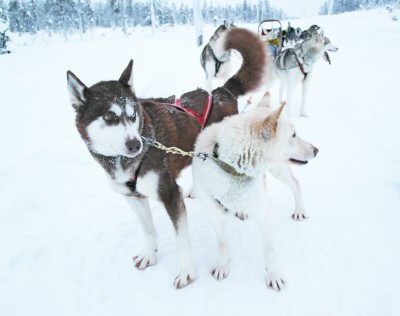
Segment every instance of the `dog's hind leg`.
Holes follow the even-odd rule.
[[[294,176],[291,169],[290,165],[287,163],[275,164],[270,170],[269,170],[274,177],[288,186],[291,190],[295,200],[295,210],[293,214],[292,213],[292,218],[296,221],[301,221],[309,217],[306,211],[304,203],[300,185],[298,181]]]
[[[306,102],[307,100],[310,83],[311,77],[312,77],[312,73],[310,71],[307,75],[307,77],[303,80],[302,85],[302,95],[301,110],[300,115],[303,117],[308,117],[306,109]]]
[[[288,84],[286,88],[286,104],[285,108],[286,114],[288,119],[290,119],[291,115],[291,111],[293,95],[295,87],[296,86],[292,84]]]
[[[218,243],[218,256],[217,263],[214,269],[212,269],[211,273],[216,280],[221,280],[227,277],[229,273],[229,249],[227,240],[225,232],[225,223],[227,214],[224,213],[222,206],[218,204],[218,202],[207,193],[202,190],[195,191],[198,193],[198,200],[201,201],[202,207],[207,213],[207,216],[211,219],[216,235]]]
[[[142,249],[137,256],[133,258],[135,267],[139,269],[144,269],[155,264],[156,260],[157,242],[156,243],[157,236],[153,221],[148,199],[138,199],[127,196],[126,198],[131,208],[134,212],[143,231],[144,232],[145,242]]]
[[[196,270],[194,266],[190,250],[190,245],[188,227],[187,214],[182,194],[178,185],[174,182],[169,185],[163,182],[163,188],[169,188],[160,194],[161,199],[174,226],[176,232],[177,242],[177,247],[179,255],[180,267],[180,272],[174,282],[174,286],[178,289],[186,286],[196,279]]]

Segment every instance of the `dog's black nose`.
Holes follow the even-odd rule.
[[[319,150],[317,147],[314,147],[314,157],[318,154]]]
[[[139,139],[135,138],[131,139],[126,142],[126,146],[129,152],[131,153],[135,153],[140,150],[141,146],[141,143]]]

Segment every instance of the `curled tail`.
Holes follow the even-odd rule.
[[[225,41],[225,50],[234,49],[239,51],[243,59],[242,64],[238,72],[234,75],[225,83],[223,87],[229,90],[236,98],[239,96],[244,95],[258,88],[262,84],[265,73],[266,62],[269,62],[264,45],[257,35],[245,29],[238,28],[234,28],[228,31]]]

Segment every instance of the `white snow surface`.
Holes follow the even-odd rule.
[[[14,36],[11,44],[12,54],[0,56],[1,138],[0,173],[0,315],[317,315],[400,315],[400,80],[400,23],[392,21],[384,11],[376,10],[290,21],[294,26],[307,27],[312,24],[321,25],[339,51],[331,54],[332,66],[321,60],[316,64],[308,102],[309,118],[293,118],[298,134],[318,147],[321,153],[305,167],[292,167],[301,184],[310,219],[295,223],[290,217],[295,206],[289,188],[269,177],[268,201],[273,209],[277,258],[287,286],[280,294],[266,288],[260,232],[254,217],[242,222],[233,216],[226,219],[231,253],[231,271],[227,279],[218,282],[209,274],[217,259],[216,236],[198,200],[186,199],[190,229],[192,252],[198,275],[195,283],[178,291],[172,285],[179,270],[173,227],[161,203],[151,200],[155,224],[158,231],[158,262],[142,272],[134,268],[132,258],[140,248],[143,238],[139,225],[125,200],[110,188],[103,171],[91,157],[75,128],[74,111],[69,103],[66,84],[66,70],[71,69],[87,86],[102,80],[117,80],[132,57],[134,61],[135,90],[139,97],[178,95],[204,85],[204,74],[199,62],[200,48],[195,47],[194,27],[177,27],[161,30],[154,36],[147,30],[135,30],[129,37],[98,31],[85,40],[71,38],[69,42],[43,36],[34,40]],[[300,102],[300,87],[295,94],[293,112],[298,113]],[[278,106],[276,84],[272,91],[274,108]],[[253,105],[263,93],[261,89],[253,94]],[[214,27],[206,26],[205,39],[210,37]],[[257,24],[239,25],[257,31]],[[241,108],[250,95],[240,99]],[[236,69],[241,60],[234,54]],[[186,174],[183,180],[189,184],[190,176]]]

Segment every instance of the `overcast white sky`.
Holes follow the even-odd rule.
[[[319,10],[321,5],[326,1],[323,0],[269,0],[269,3],[273,6],[277,8],[282,8],[285,12],[291,16],[305,17],[309,17],[313,16],[318,15]],[[236,3],[242,3],[244,0],[199,0],[202,2],[207,1],[205,2],[216,4],[221,4],[221,5],[229,3],[233,4]],[[171,2],[186,3],[192,5],[194,0],[166,0]],[[258,3],[260,0],[246,0],[250,3]]]

